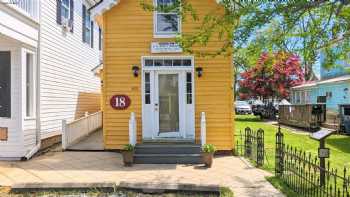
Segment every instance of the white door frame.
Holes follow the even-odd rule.
[[[155,80],[154,87],[154,100],[155,109],[156,109],[154,114],[155,116],[154,120],[155,120],[154,125],[155,127],[153,136],[160,137],[160,138],[164,137],[164,138],[168,137],[185,138],[185,107],[185,98],[183,94],[185,90],[185,83],[183,79],[185,77],[183,76],[185,71],[160,70],[158,71],[154,71],[154,76]],[[178,93],[179,105],[178,103],[179,111],[179,130],[180,131],[176,132],[158,133],[159,129],[159,114],[160,108],[159,110],[160,105],[159,96],[159,75],[163,75],[161,74],[176,74],[178,77]]]
[[[194,103],[195,99],[194,88],[194,60],[193,56],[145,56],[141,58],[142,70],[141,90],[142,92],[142,133],[144,139],[152,139],[174,137],[172,138],[190,139],[194,139],[195,136],[194,131],[195,118],[194,117]],[[179,92],[179,132],[170,133],[166,133],[159,135],[159,97],[158,86],[158,78],[159,74],[178,74]],[[192,63],[192,66],[177,66],[172,67],[166,66],[157,67],[155,66],[151,67],[147,67],[143,64],[145,59],[167,59],[165,58],[174,59],[191,59]],[[186,100],[186,73],[192,72],[192,104],[190,104],[192,113],[188,113],[188,106]],[[150,73],[151,93],[151,104],[145,104],[145,73]],[[156,103],[158,106],[155,106]]]

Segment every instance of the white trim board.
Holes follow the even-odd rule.
[[[193,140],[195,137],[195,87],[194,82],[195,84],[194,57],[192,56],[141,56],[142,73],[141,87],[142,103],[142,133],[143,139],[157,139],[165,137],[177,137],[183,139],[189,139]],[[179,96],[183,96],[179,99],[180,115],[180,136],[164,135],[157,135],[158,131],[157,122],[158,120],[156,116],[158,115],[155,109],[155,102],[158,101],[157,96],[156,85],[158,74],[173,73],[178,74],[179,78]],[[183,66],[173,67],[175,66],[148,67],[144,66],[145,59],[167,59],[165,58],[178,59],[191,59],[193,65],[187,67]],[[192,104],[187,104],[186,99],[186,73],[191,72],[192,76]],[[151,104],[145,104],[145,73],[150,73]]]

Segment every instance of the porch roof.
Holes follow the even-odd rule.
[[[297,89],[312,88],[317,86],[318,85],[324,84],[335,83],[347,81],[350,81],[350,75],[345,75],[343,76],[342,76],[330,79],[323,80],[317,81],[313,81],[305,82],[304,84],[297,86],[291,88],[295,90]]]

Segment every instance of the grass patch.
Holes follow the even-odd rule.
[[[271,172],[275,171],[274,170],[275,164],[275,135],[277,131],[277,127],[273,125],[262,122],[258,117],[251,115],[236,115],[236,134],[239,134],[240,131],[244,132],[244,129],[249,126],[251,129],[256,130],[262,128],[265,132],[265,149],[266,153],[265,164],[263,168]],[[350,136],[337,135],[333,135],[326,140],[326,147],[330,148],[330,156],[329,160],[331,163],[331,167],[338,169],[338,172],[342,172],[344,166],[350,168]],[[305,151],[315,156],[317,155],[319,143],[317,141],[313,140],[307,135],[299,133],[293,132],[287,129],[281,129],[285,136],[284,139],[286,144],[291,145],[297,148]]]
[[[297,194],[297,193],[290,189],[289,188],[286,184],[276,177],[266,177],[266,180],[270,182],[275,188],[279,190],[288,197],[299,197],[301,196]]]
[[[234,197],[234,195],[232,191],[228,188],[223,187],[223,188],[220,189],[220,197]]]

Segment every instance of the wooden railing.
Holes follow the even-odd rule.
[[[12,5],[20,10],[30,17],[36,20],[38,20],[39,14],[39,0],[15,0],[10,4]]]
[[[98,113],[91,114],[81,118],[69,123],[68,124],[66,120],[62,120],[62,148],[66,150],[69,146],[73,145],[82,139],[98,129],[102,128],[102,112],[96,112]]]

